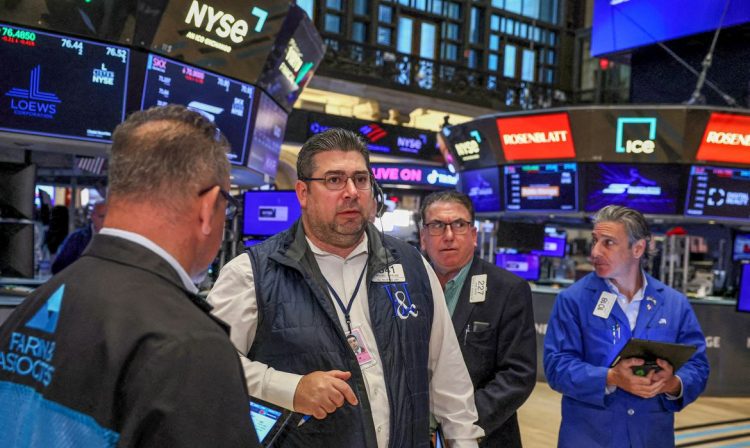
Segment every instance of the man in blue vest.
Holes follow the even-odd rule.
[[[312,137],[303,146],[298,155],[296,193],[302,209],[301,219],[290,228],[232,260],[222,271],[209,297],[216,315],[232,324],[231,337],[243,359],[249,394],[312,417],[287,435],[285,447],[429,447],[429,413],[436,415],[453,447],[474,447],[483,430],[474,425],[477,415],[472,394],[472,387],[435,273],[415,248],[378,232],[369,220],[375,209],[374,185],[366,145],[356,133],[334,128]],[[356,356],[347,340],[353,334],[370,356]]]
[[[598,210],[593,219],[591,260],[596,270],[559,294],[555,302],[545,338],[544,357],[545,373],[550,386],[563,394],[561,423],[558,446],[563,447],[674,447],[674,414],[696,399],[705,388],[709,372],[704,335],[693,311],[685,296],[645,273],[643,269],[651,238],[647,223],[642,214],[630,208],[610,205]],[[697,347],[695,354],[677,371],[665,360],[657,359],[659,370],[652,370],[645,376],[637,376],[632,368],[644,364],[644,359],[628,358],[610,367],[616,356],[631,337],[673,343],[689,344]]]
[[[475,388],[475,400],[479,416],[479,425],[487,432],[481,447],[521,447],[521,437],[516,412],[529,396],[536,383],[536,340],[530,287],[525,280],[476,256],[477,230],[474,226],[474,207],[469,197],[456,191],[447,190],[430,194],[424,200],[420,211],[422,226],[420,233],[421,246],[428,256],[444,289],[446,301],[468,370]]]

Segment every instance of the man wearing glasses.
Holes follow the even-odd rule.
[[[25,447],[258,447],[250,416],[246,385],[226,325],[209,315],[210,306],[198,295],[192,280],[214,260],[223,236],[229,184],[228,144],[210,121],[184,107],[174,105],[136,112],[114,130],[108,174],[108,211],[101,229],[78,260],[34,291],[0,328],[0,447]]]
[[[536,380],[536,341],[530,288],[526,281],[509,272],[483,260],[474,254],[477,241],[477,229],[473,226],[474,210],[470,197],[455,191],[441,191],[429,195],[424,199],[420,212],[422,227],[420,233],[421,248],[427,253],[445,293],[445,297],[459,343],[475,389],[475,401],[479,416],[479,424],[487,434],[480,447],[521,447],[521,440],[516,411],[530,395]]]
[[[429,414],[435,413],[453,447],[477,447],[476,439],[484,434],[474,423],[477,418],[470,381],[449,317],[437,277],[421,255],[410,245],[379,233],[369,221],[376,204],[368,152],[361,138],[348,130],[332,129],[312,137],[303,145],[298,156],[296,192],[303,212],[298,223],[226,264],[209,296],[216,315],[232,324],[231,337],[239,352],[248,357],[242,359],[250,394],[283,407],[313,417],[289,433],[284,446],[299,447],[425,447],[429,442]],[[358,358],[347,340],[355,334],[360,345],[366,346],[370,356]]]

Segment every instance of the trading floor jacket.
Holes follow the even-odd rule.
[[[0,447],[97,447],[120,446],[157,447],[258,447],[250,420],[247,394],[240,363],[224,328],[208,314],[210,306],[184,289],[177,273],[164,259],[143,246],[115,236],[96,235],[81,259],[40,287],[23,302],[0,328]]]
[[[313,254],[306,242],[302,224],[299,220],[292,228],[249,250],[255,281],[259,314],[258,330],[248,357],[281,371],[303,375],[315,371],[339,370],[353,372],[349,383],[360,402],[358,406],[346,404],[322,420],[311,419],[288,435],[284,446],[305,447],[376,447],[376,436],[363,376],[355,355],[349,345]],[[366,231],[369,243],[367,281],[370,321],[382,359],[390,410],[390,447],[429,447],[429,388],[428,367],[429,343],[433,312],[433,301],[429,279],[420,254],[412,246],[388,236],[383,240],[371,224]],[[372,278],[387,266],[401,263],[405,276],[405,282],[376,282]],[[396,294],[419,309],[418,315],[398,318],[397,314],[405,312],[392,300]]]

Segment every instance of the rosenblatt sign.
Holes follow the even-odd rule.
[[[546,159],[568,159],[576,156],[567,113],[550,114],[529,116],[522,116],[511,118],[497,118],[497,125],[502,148],[507,161],[516,161]]]
[[[712,113],[696,156],[696,160],[747,164],[750,163],[750,117],[723,113]]]

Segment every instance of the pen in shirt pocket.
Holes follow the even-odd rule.
[[[471,331],[470,326],[470,324],[467,324],[464,334],[463,343],[463,345],[466,345],[467,341],[467,336],[470,331]]]

